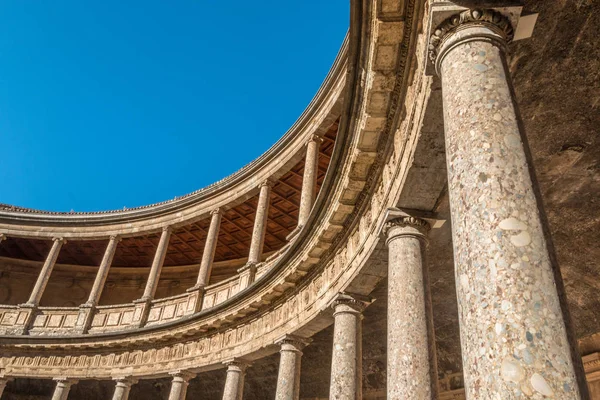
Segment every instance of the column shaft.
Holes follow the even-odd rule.
[[[559,273],[552,264],[542,224],[541,205],[536,197],[508,74],[503,46],[511,32],[509,21],[499,13],[491,10],[468,10],[448,20],[435,34],[446,33],[437,49],[437,70],[441,73],[450,202],[452,220],[455,269],[466,395],[468,399],[514,399],[535,396],[569,399],[587,398],[585,385],[578,384],[575,367],[578,356],[571,345],[557,289],[562,286]]]
[[[292,336],[287,336],[277,342],[281,345],[280,356],[280,361],[275,400],[298,400],[300,392],[300,380],[302,349],[306,344],[306,341]]]
[[[247,364],[237,361],[233,361],[225,364],[228,366],[225,385],[223,396],[223,400],[242,400],[243,394],[245,372]]]
[[[362,399],[362,309],[364,305],[348,295],[340,295],[334,303],[334,330],[330,390],[330,400],[351,400]]]
[[[157,247],[149,275],[142,298],[140,300],[149,301],[153,299],[159,282],[161,272],[166,255],[171,233],[171,228],[168,227],[163,228],[159,243]]]
[[[106,249],[95,279],[93,286],[91,290],[86,304],[92,306],[96,306],[100,299],[108,274],[118,243],[121,240],[116,236],[111,236]]]
[[[0,380],[0,397],[1,397],[5,388],[7,384],[12,378],[1,377]]]
[[[71,387],[76,381],[68,379],[62,378],[55,378],[56,384],[55,389],[53,393],[52,400],[67,400]]]
[[[315,199],[319,156],[319,146],[322,140],[323,139],[315,134],[307,144],[306,154],[302,186],[300,205],[299,209],[298,226],[304,226],[310,214]]]
[[[173,376],[171,388],[168,400],[185,400],[189,384],[189,380],[193,378],[196,375],[185,371],[178,371],[170,374]]]
[[[219,209],[212,212],[210,225],[205,244],[198,276],[195,287],[204,287],[209,284],[212,268],[217,243],[222,213]]]
[[[260,186],[260,192],[256,212],[250,250],[248,260],[248,264],[256,264],[260,262],[262,254],[266,229],[268,214],[268,210],[270,202],[270,192],[271,188],[270,183],[266,182]]]
[[[425,221],[409,217],[403,217],[391,221],[386,224],[388,252],[388,287],[387,370],[387,399],[437,399],[437,370],[432,318],[424,248],[428,226]]]
[[[118,378],[114,380],[116,381],[115,388],[113,395],[112,400],[128,400],[131,388],[131,386],[138,381],[128,378]]]
[[[52,246],[50,250],[30,296],[26,304],[32,306],[37,307],[42,297],[59,254],[64,241],[62,238],[54,238]]]

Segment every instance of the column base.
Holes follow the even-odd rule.
[[[193,300],[194,304],[194,313],[201,311],[203,304],[204,296],[206,291],[204,285],[196,285],[186,290],[190,297],[196,296]]]
[[[92,303],[85,303],[80,305],[78,317],[73,332],[76,334],[87,334],[91,326],[93,318],[95,314],[96,309],[96,305]]]
[[[135,306],[133,318],[131,326],[133,328],[140,328],[146,325],[151,306],[152,299],[148,298],[141,298],[133,301]]]
[[[302,225],[299,225],[293,230],[286,236],[286,240],[289,241],[290,241],[296,237],[299,233],[303,227]]]
[[[237,270],[240,276],[240,291],[246,288],[254,282],[258,263],[250,262],[245,265]]]

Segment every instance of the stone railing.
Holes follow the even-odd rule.
[[[248,286],[245,274],[239,274],[230,278],[206,287],[202,301],[202,307],[197,311],[196,306],[202,293],[198,291],[192,291],[151,301],[147,321],[143,326],[156,326],[174,321],[193,314],[201,310],[206,310],[216,306],[226,301]],[[0,334],[12,334],[27,331],[24,327],[30,315],[33,311],[32,321],[28,330],[29,334],[37,336],[68,335],[85,333],[79,329],[77,322],[82,310],[78,307],[38,307],[33,309],[15,305],[0,305]],[[92,311],[91,322],[88,333],[95,334],[120,331],[140,327],[136,323],[136,311],[140,308],[134,303],[98,306]],[[260,277],[272,267],[283,252],[278,252],[269,257],[268,261],[258,264],[256,270],[256,278]]]

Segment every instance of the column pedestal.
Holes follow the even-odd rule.
[[[507,17],[495,10],[465,10],[449,18],[431,32],[430,51],[442,83],[449,198],[452,218],[455,271],[466,395],[470,399],[519,399],[525,397],[564,399],[588,398],[575,344],[568,332],[568,320],[563,313],[558,290],[563,290],[560,275],[548,248],[542,223],[542,207],[536,196],[505,59],[505,44],[512,39],[513,29]]]

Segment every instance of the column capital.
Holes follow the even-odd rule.
[[[308,144],[312,142],[317,142],[315,143],[321,144],[324,140],[322,136],[317,134],[312,134],[309,138],[306,144]]]
[[[119,235],[110,235],[109,237],[109,241],[113,241],[120,242],[122,241],[122,237]]]
[[[222,215],[223,213],[223,211],[221,207],[219,207],[214,209],[210,212],[211,217],[213,215]]]
[[[172,232],[173,228],[171,225],[167,225],[169,226],[164,226],[161,228],[161,232],[165,232],[170,233]]]
[[[401,216],[392,219],[386,222],[383,228],[383,231],[386,237],[386,245],[392,239],[403,236],[409,236],[416,237],[420,239],[426,240],[428,232],[431,228],[429,224],[426,220],[412,216]]]
[[[274,177],[270,177],[266,179],[258,184],[258,188],[260,189],[263,187],[267,187],[272,188],[277,181],[277,179],[272,178]]]
[[[196,374],[186,370],[177,370],[175,371],[169,372],[169,375],[172,376],[174,381],[188,382],[196,376]]]
[[[281,351],[295,351],[299,352],[313,341],[309,338],[305,338],[293,335],[285,335],[274,341],[274,344],[281,346]]]
[[[66,244],[67,242],[67,240],[65,238],[61,237],[54,237],[51,239],[55,242],[60,242],[62,244]]]
[[[130,376],[121,376],[119,377],[113,377],[112,380],[115,381],[117,386],[128,387],[132,386],[138,382],[138,379],[134,378]]]
[[[227,360],[222,363],[226,366],[228,371],[232,371],[245,372],[246,368],[252,365],[251,364],[251,363],[243,359],[237,358],[232,358],[234,359]]]
[[[466,9],[447,18],[438,25],[432,28],[429,40],[429,57],[435,66],[436,71],[439,73],[439,66],[441,61],[444,57],[446,52],[457,44],[466,41],[470,41],[476,38],[495,41],[502,46],[512,41],[514,34],[513,24],[509,18],[499,11],[492,9]],[[465,29],[473,27],[488,28],[471,34],[464,32]],[[454,36],[455,40],[448,40]],[[454,35],[457,33],[462,33],[459,35]]]
[[[362,314],[365,308],[373,302],[373,300],[369,298],[362,296],[351,294],[344,293],[340,293],[332,300],[331,305],[334,311],[334,315],[340,313],[344,313]]]
[[[53,381],[57,382],[57,384],[63,384],[61,385],[66,386],[70,387],[72,385],[77,383],[78,381],[78,379],[65,377],[57,377],[53,378]]]
[[[2,242],[2,241],[7,239],[7,237],[4,233],[0,233],[0,242]]]

